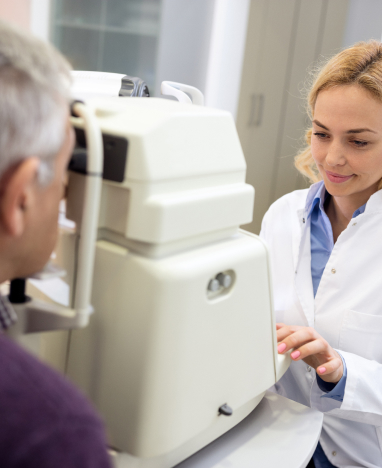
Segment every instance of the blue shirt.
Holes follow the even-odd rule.
[[[314,197],[310,208],[308,212],[308,220],[310,217],[311,227],[311,233],[310,237],[311,243],[311,271],[314,295],[316,295],[322,275],[330,256],[334,246],[333,233],[331,223],[324,209],[325,200],[330,196],[326,190],[323,182],[321,182]],[[343,364],[344,371],[342,378],[337,384],[325,382],[316,374],[317,383],[320,389],[327,394],[322,397],[334,399],[343,402],[346,383],[347,373],[346,363],[340,354]],[[333,467],[319,444],[313,456],[316,468],[329,468]],[[356,210],[353,214],[352,219],[365,211],[366,204]]]
[[[328,217],[324,209],[324,204],[329,195],[325,188],[324,183],[321,182],[315,195],[308,213],[308,218],[311,217],[311,270],[314,294],[315,297],[324,270],[334,246],[332,226]],[[352,218],[354,218],[365,211],[366,204],[354,211]]]

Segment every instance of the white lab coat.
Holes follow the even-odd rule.
[[[260,236],[266,241],[270,249],[276,320],[288,324],[314,327],[334,348],[341,352],[347,366],[347,381],[343,403],[327,398],[321,398],[324,393],[317,387],[315,371],[301,361],[292,363],[289,369],[276,386],[277,391],[284,396],[325,413],[322,433],[320,442],[330,461],[337,467],[382,467],[382,190],[374,194],[367,203],[364,213],[354,218],[338,238],[325,269],[315,299],[311,277],[310,222],[306,222],[307,216],[306,205],[317,191],[317,183],[309,189],[297,191],[284,196],[273,204],[264,217]]]

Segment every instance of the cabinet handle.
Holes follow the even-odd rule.
[[[260,93],[261,94],[252,94],[251,97],[251,108],[250,117],[248,122],[248,126],[253,126],[257,127],[261,126],[262,122],[264,103],[264,94]]]
[[[251,98],[250,115],[248,123],[248,126],[253,126],[255,121],[255,113],[256,109],[257,95],[252,93]]]
[[[260,94],[258,100],[258,107],[257,118],[255,124],[257,127],[261,126],[262,122],[263,113],[264,101],[264,95],[262,94]]]

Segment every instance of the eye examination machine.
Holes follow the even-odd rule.
[[[73,123],[77,142],[70,165],[65,217],[61,223],[59,240],[51,266],[28,282],[26,299],[13,300],[19,319],[14,336],[67,329],[62,345],[65,360],[61,370],[88,396],[105,421],[111,448],[117,453],[126,453],[135,464],[125,465],[146,468],[172,468],[221,436],[246,418],[261,401],[267,389],[277,382],[289,366],[290,357],[277,355],[271,281],[267,249],[260,237],[238,228],[252,220],[254,188],[245,183],[246,164],[231,113],[201,106],[202,95],[191,89],[166,83],[183,102],[159,98],[125,97],[93,97],[73,105]],[[44,290],[43,283],[54,276],[66,292],[67,299],[53,301]]]

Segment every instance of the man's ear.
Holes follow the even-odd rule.
[[[26,226],[26,219],[27,211],[33,202],[34,198],[34,189],[36,182],[36,176],[40,162],[37,157],[31,157],[24,160],[6,174],[2,181],[3,185],[1,192],[0,203],[0,217],[3,229],[11,236],[18,237],[22,235]]]

